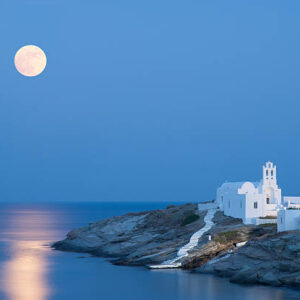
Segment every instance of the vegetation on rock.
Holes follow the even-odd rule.
[[[234,231],[229,231],[221,232],[215,237],[212,239],[216,242],[222,243],[222,244],[230,242],[233,242],[237,240],[239,236],[239,234],[237,230],[232,230]]]
[[[190,214],[184,218],[181,224],[181,226],[184,226],[192,223],[196,221],[200,218],[199,215],[195,214],[196,213],[192,213]]]

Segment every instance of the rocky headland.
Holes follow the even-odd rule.
[[[300,288],[300,231],[277,233],[275,224],[267,224],[258,226],[250,225],[244,225],[240,219],[224,216],[223,212],[217,210],[212,220],[214,224],[211,229],[203,234],[199,239],[197,246],[190,250],[187,255],[180,258],[180,267],[201,273],[210,273],[220,276],[229,277],[231,281],[239,283],[255,283],[279,286],[288,286]],[[187,244],[194,233],[205,226],[205,218],[207,210],[198,210],[197,204],[171,205],[165,209],[126,214],[98,221],[81,228],[74,229],[68,233],[65,240],[54,243],[53,247],[58,250],[88,253],[97,256],[109,258],[113,264],[126,265],[145,266],[164,263],[177,257],[177,253],[180,248]]]

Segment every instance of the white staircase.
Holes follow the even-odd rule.
[[[215,214],[217,208],[213,208],[208,210],[206,215],[204,219],[205,225],[205,226],[193,234],[190,239],[189,243],[188,243],[179,249],[177,253],[177,257],[175,259],[166,261],[159,265],[150,265],[149,267],[152,269],[160,269],[173,268],[177,268],[181,266],[181,262],[180,261],[183,257],[187,256],[189,251],[196,247],[200,238],[206,232],[211,229],[211,228],[214,224],[212,220]]]

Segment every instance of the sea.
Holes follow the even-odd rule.
[[[203,274],[197,274],[181,270],[149,270],[143,267],[114,266],[106,259],[92,256],[85,254],[56,251],[50,247],[53,242],[63,239],[68,231],[76,227],[84,226],[91,222],[105,218],[132,212],[162,208],[171,203],[46,203],[40,204],[0,203],[0,300],[44,300],[48,299],[63,300],[161,300],[272,300],[300,300],[300,291],[287,288],[278,288],[266,286],[246,286],[230,283],[227,279]]]

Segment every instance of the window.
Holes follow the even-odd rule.
[[[266,176],[268,176],[268,170],[266,170]]]
[[[266,203],[269,204],[270,204],[270,198],[268,196],[266,199]]]
[[[223,196],[221,196],[221,200],[223,204]]]
[[[280,219],[281,221],[281,225],[283,222],[282,217]]]
[[[273,170],[271,170],[271,176],[273,176]]]
[[[258,207],[258,202],[254,202],[254,209],[257,209]]]

